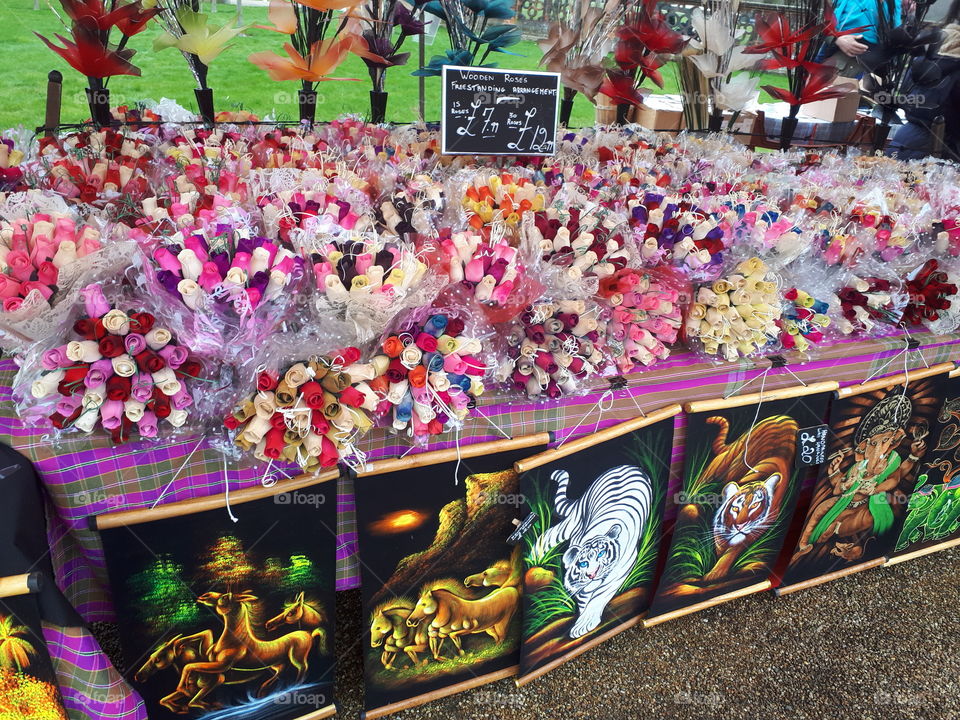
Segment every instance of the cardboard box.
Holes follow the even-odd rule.
[[[807,104],[802,107],[801,114],[829,122],[844,123],[856,121],[860,100],[859,80],[852,78],[840,77],[829,87],[842,89],[846,91],[842,97]]]
[[[685,126],[681,96],[673,95],[648,95],[641,105],[633,108],[630,117],[631,121],[651,130],[670,132],[677,132]]]

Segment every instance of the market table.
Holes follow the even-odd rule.
[[[50,497],[48,533],[57,583],[87,622],[111,621],[113,617],[100,542],[87,523],[91,515],[185,500],[225,492],[225,472],[233,491],[262,482],[265,471],[249,462],[226,461],[205,436],[186,436],[164,445],[137,441],[116,447],[104,436],[70,435],[56,442],[41,429],[24,427],[14,411],[10,387],[17,367],[11,359],[0,360],[0,438],[33,461]],[[711,363],[690,352],[678,352],[649,369],[614,381],[595,379],[585,394],[550,402],[515,401],[493,393],[484,396],[476,417],[471,416],[461,431],[459,443],[467,444],[551,430],[558,440],[587,434],[665,405],[725,396],[762,374],[764,388],[771,389],[822,380],[836,380],[843,385],[941,362],[960,359],[960,335],[914,334],[916,349],[911,351],[903,335],[894,333],[884,338],[842,341],[822,349],[811,362],[789,355],[787,367],[772,367],[768,358],[736,365]],[[145,718],[143,706],[113,668],[91,634],[85,629],[44,627],[68,707],[85,709],[95,717]],[[359,587],[353,480],[345,471],[338,482],[337,590]],[[409,453],[454,447],[457,440],[448,436],[426,448],[413,448],[404,438],[376,429],[359,444],[368,462]],[[671,473],[671,493],[682,474],[684,416],[677,416]]]

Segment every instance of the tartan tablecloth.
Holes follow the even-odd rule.
[[[164,444],[134,442],[115,448],[106,437],[68,436],[56,442],[44,431],[22,426],[12,404],[10,386],[16,369],[12,360],[0,360],[0,438],[32,460],[50,496],[54,513],[49,522],[48,533],[57,583],[88,623],[113,619],[101,547],[87,520],[91,515],[184,500],[224,492],[227,479],[233,491],[260,483],[264,472],[249,462],[226,461],[203,436],[182,437]],[[625,388],[601,379],[594,380],[586,394],[547,403],[511,400],[495,393],[484,396],[476,417],[469,418],[458,438],[463,445],[552,430],[558,440],[583,435],[672,403],[714,398],[725,395],[766,372],[763,382],[767,389],[826,380],[849,384],[945,361],[960,360],[960,335],[935,336],[924,332],[913,336],[920,348],[909,351],[902,335],[862,341],[844,341],[823,350],[815,360],[772,369],[768,360],[732,365],[709,364],[690,352],[679,352],[648,370],[627,376]],[[145,718],[142,704],[107,661],[91,635],[84,629],[45,628],[70,713],[77,718]],[[353,484],[345,472],[338,484],[337,589],[347,589],[359,586]],[[422,451],[454,447],[458,440],[447,436],[426,448],[412,448],[406,439],[377,429],[359,444],[369,461]],[[683,459],[684,417],[676,417],[676,439],[671,459],[671,482],[679,482]],[[761,388],[757,381],[746,390],[753,393]]]

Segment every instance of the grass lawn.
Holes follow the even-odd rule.
[[[47,72],[56,69],[64,73],[62,122],[79,122],[89,117],[84,91],[85,80],[32,34],[36,30],[53,40],[53,34],[64,31],[59,19],[45,2],[39,11],[33,11],[33,0],[1,0],[0,7],[0,65],[5,71],[0,79],[0,96],[7,99],[0,106],[0,129],[22,125],[31,129],[42,124]],[[246,61],[250,53],[265,50],[280,51],[284,37],[275,32],[252,28],[212,64],[208,82],[214,91],[217,110],[243,107],[262,116],[272,112],[275,118],[289,120],[297,118],[296,82],[274,83],[265,72]],[[132,62],[142,70],[142,77],[120,76],[110,79],[111,105],[132,104],[142,99],[174,98],[187,108],[195,108],[194,81],[181,54],[173,48],[156,53],[152,49],[153,38],[160,33],[159,25],[154,24],[130,41],[138,51]],[[321,84],[317,120],[327,120],[344,113],[368,113],[370,81],[363,61],[352,55],[336,71],[337,76],[358,78],[360,82],[331,82]],[[404,49],[413,53],[409,65],[388,70],[387,89],[390,93],[387,118],[398,123],[415,120],[418,115],[418,79],[410,75],[417,63],[417,44],[408,40]],[[535,69],[542,54],[534,42],[524,42],[510,49],[520,55],[497,55],[498,66],[519,69]],[[440,78],[426,78],[426,119],[439,120]],[[576,98],[571,124],[575,126],[594,124],[594,107],[582,96]],[[267,24],[265,7],[243,8],[245,24]],[[664,68],[665,93],[679,92],[673,63]],[[426,47],[426,57],[443,52],[447,46],[446,32],[441,29],[433,45]],[[216,12],[214,22],[230,23],[235,14],[234,6],[223,6]],[[782,85],[785,79],[773,74],[764,80]]]

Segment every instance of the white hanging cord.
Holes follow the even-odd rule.
[[[161,493],[150,507],[150,509],[154,509],[169,490],[185,467],[202,443],[206,436],[202,436],[183,462],[170,481],[166,485]]]

